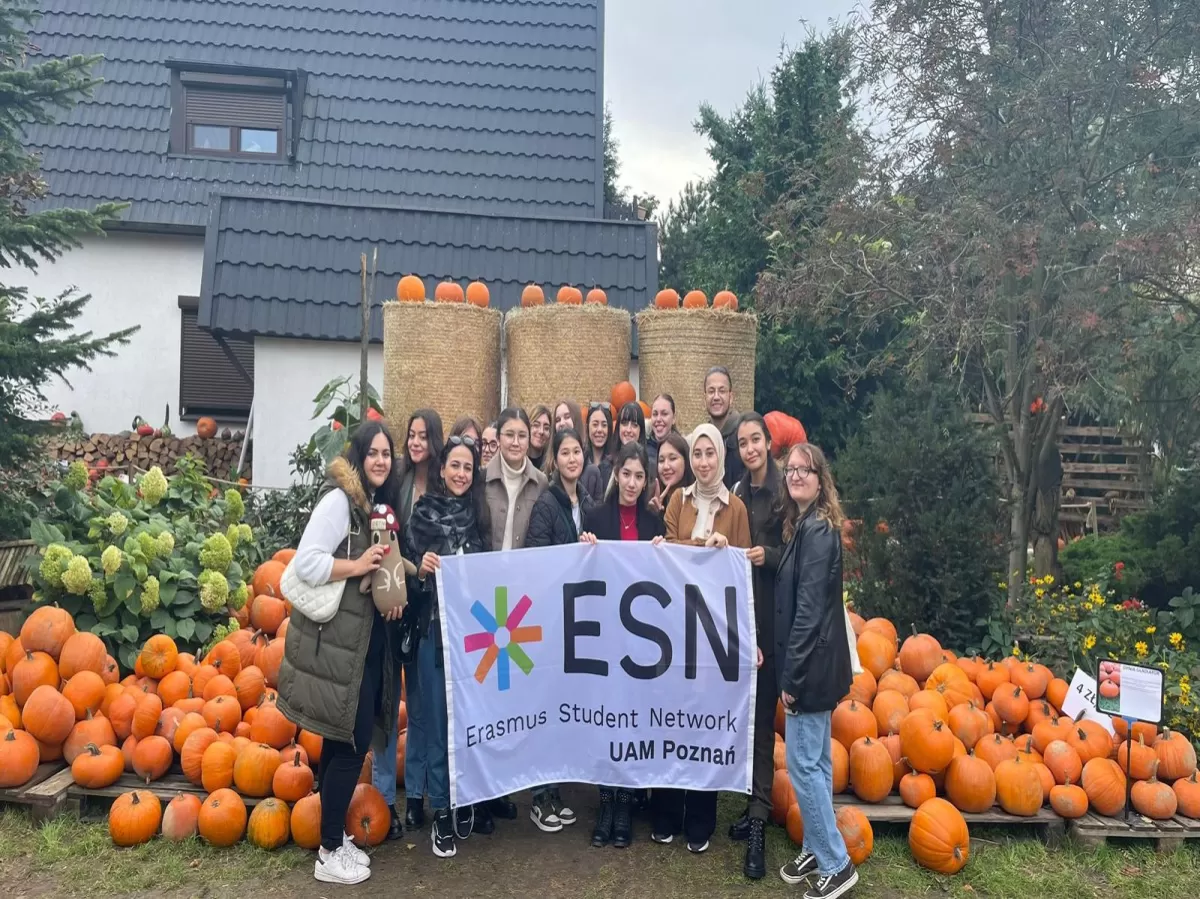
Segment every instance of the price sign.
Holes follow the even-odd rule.
[[[1110,735],[1115,733],[1109,714],[1102,714],[1097,710],[1096,703],[1098,695],[1097,680],[1082,669],[1077,668],[1071,682],[1061,710],[1063,714],[1073,719],[1082,712],[1084,718],[1092,720],[1104,727]]]
[[[1161,723],[1163,706],[1164,678],[1162,669],[1124,662],[1103,660],[1098,663],[1097,670],[1098,685],[1095,697],[1095,707],[1099,712],[1154,723]]]

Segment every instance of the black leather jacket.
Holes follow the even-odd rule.
[[[775,660],[779,689],[795,698],[793,709],[803,713],[832,711],[850,688],[852,676],[843,602],[842,548],[840,534],[810,509],[797,524],[795,534],[783,551],[776,577],[775,596]]]

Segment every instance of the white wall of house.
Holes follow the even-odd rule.
[[[54,263],[43,263],[35,273],[19,268],[5,272],[5,283],[29,288],[31,296],[53,297],[72,286],[93,297],[78,322],[78,330],[103,335],[135,325],[141,325],[129,344],[118,349],[116,357],[96,359],[90,372],[81,369],[67,374],[71,386],[55,378],[43,388],[52,409],[78,412],[87,431],[109,433],[128,429],[134,417],[140,415],[156,426],[161,425],[166,406],[170,405],[173,431],[182,435],[194,433],[194,425],[178,421],[180,349],[180,323],[179,296],[197,296],[200,291],[204,238],[192,237],[117,233],[89,239]]]

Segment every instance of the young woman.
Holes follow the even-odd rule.
[[[482,436],[482,429],[478,421],[473,416],[462,416],[456,420],[450,432],[450,436],[464,436],[469,437],[478,444]]]
[[[450,808],[450,796],[445,668],[434,573],[440,568],[441,556],[486,551],[490,545],[490,521],[481,478],[477,444],[469,437],[453,436],[439,454],[437,472],[428,492],[415,504],[406,543],[412,559],[419,560],[416,587],[406,613],[417,614],[422,636],[418,649],[419,684],[426,721],[419,737],[424,743],[420,750],[426,761],[429,797],[434,814],[431,838],[434,855],[444,858],[456,855],[456,819]],[[486,834],[495,828],[486,809],[476,806],[474,812],[473,831]],[[410,728],[408,751],[413,752],[413,735]]]
[[[293,633],[281,663],[278,705],[288,719],[324,738],[320,786],[322,811],[321,840],[314,875],[321,883],[358,884],[370,877],[370,860],[344,832],[345,817],[377,722],[388,732],[395,729],[399,697],[387,629],[368,591],[363,590],[364,577],[379,568],[385,547],[371,544],[369,517],[373,503],[398,504],[399,488],[392,436],[380,422],[361,423],[344,455],[335,460],[302,537],[295,559],[296,571],[306,583],[317,586],[344,581],[340,606],[332,619],[319,625],[293,610],[290,626]]]
[[[659,446],[657,473],[658,489],[656,495],[653,491],[649,503],[650,507],[659,514],[664,513],[674,493],[693,484],[694,478],[689,459],[690,452],[686,439],[676,431],[670,431]]]
[[[594,466],[600,473],[600,491],[592,493],[593,499],[599,503],[607,491],[613,468],[612,456],[610,449],[613,442],[613,424],[608,403],[592,402],[588,410],[586,424],[586,436],[588,443],[585,454],[588,467]]]
[[[389,732],[386,747],[377,754],[372,769],[372,782],[393,810],[388,839],[399,839],[403,834],[403,826],[416,830],[424,826],[424,800],[427,770],[422,748],[425,744],[423,733],[424,723],[418,667],[414,658],[402,664],[410,747],[416,747],[416,752],[409,750],[404,759],[405,809],[403,825],[395,811],[397,794],[396,753],[398,734],[394,728]],[[439,414],[431,409],[418,409],[411,416],[408,423],[399,492],[399,503],[395,508],[400,519],[402,536],[406,533],[414,504],[427,492],[430,483],[436,478],[438,461],[443,445],[443,425]],[[391,637],[398,638],[397,628],[392,628]],[[399,682],[399,668],[395,676]]]
[[[589,509],[584,516],[580,542],[594,544],[599,540],[624,540],[651,541],[662,538],[664,531],[661,519],[646,507],[646,492],[648,462],[644,446],[632,441],[619,450],[614,461],[615,474],[603,502]],[[601,787],[599,808],[592,838],[592,846],[601,847],[611,842],[616,848],[628,847],[633,839],[632,818],[634,799],[633,791],[622,788]]]
[[[481,434],[480,455],[481,466],[486,467],[498,451],[499,447],[497,424],[495,421],[484,427]]]
[[[675,420],[676,416],[675,403],[672,396],[666,393],[657,395],[651,405],[650,432],[647,443],[648,454],[652,467],[656,467],[657,457],[661,446],[666,439],[667,435],[675,431]]]
[[[739,453],[747,472],[732,491],[747,507],[751,544],[747,555],[753,567],[753,592],[758,645],[764,655],[764,661],[757,673],[752,793],[747,810],[730,828],[731,839],[748,841],[743,873],[752,880],[765,877],[765,825],[771,809],[771,790],[774,772],[774,718],[778,691],[774,667],[774,580],[781,553],[782,535],[780,492],[781,478],[773,456],[770,434],[761,415],[750,411],[742,416],[737,430]]]
[[[538,498],[534,505],[525,542],[526,547],[556,546],[577,543],[582,530],[583,518],[593,505],[593,500],[579,482],[584,470],[583,440],[575,429],[569,427],[558,430],[552,439],[551,472],[548,489]],[[546,832],[556,832],[576,822],[577,817],[573,809],[563,803],[558,784],[546,784],[534,790],[530,817],[538,828]]]
[[[553,431],[551,413],[549,408],[544,405],[536,405],[529,418],[530,424],[530,437],[528,449],[528,456],[534,467],[540,470],[544,469],[545,459]]]
[[[556,432],[565,428],[572,428],[581,433],[583,429],[583,422],[581,410],[578,404],[569,399],[563,399],[556,402],[552,408],[553,430]]]
[[[573,429],[580,435],[585,434],[584,421],[579,405],[572,400],[564,399],[555,403],[553,409],[554,433],[564,429]],[[582,442],[584,458],[584,471],[578,483],[594,502],[601,498],[605,487],[600,470],[595,466],[588,464],[588,445]],[[553,464],[553,452],[547,455],[547,462],[544,471],[549,477]]]
[[[745,505],[723,483],[725,446],[719,430],[711,424],[701,424],[688,437],[691,465],[695,478],[694,484],[673,493],[665,514],[666,540],[673,543],[714,548],[737,547],[746,549],[750,548],[750,529]],[[653,841],[669,844],[682,824],[689,851],[700,854],[707,850],[716,825],[717,792],[712,791],[653,790],[652,805],[654,821]]]
[[[818,877],[805,896],[826,899],[842,895],[856,885],[858,877],[837,827],[832,803],[831,712],[851,686],[852,672],[843,602],[841,529],[844,517],[829,467],[821,450],[809,444],[798,444],[789,450],[784,467],[782,536],[786,542],[776,575],[774,653],[780,699],[787,713],[785,729],[787,768],[806,825],[800,854],[779,871],[783,881],[796,885],[815,873]]]

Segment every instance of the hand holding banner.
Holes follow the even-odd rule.
[[[603,542],[594,546],[574,545],[443,558],[438,580],[447,687],[452,805],[465,805],[546,783],[581,782],[630,787],[670,787],[749,792],[751,783],[756,647],[750,567],[744,550]]]

